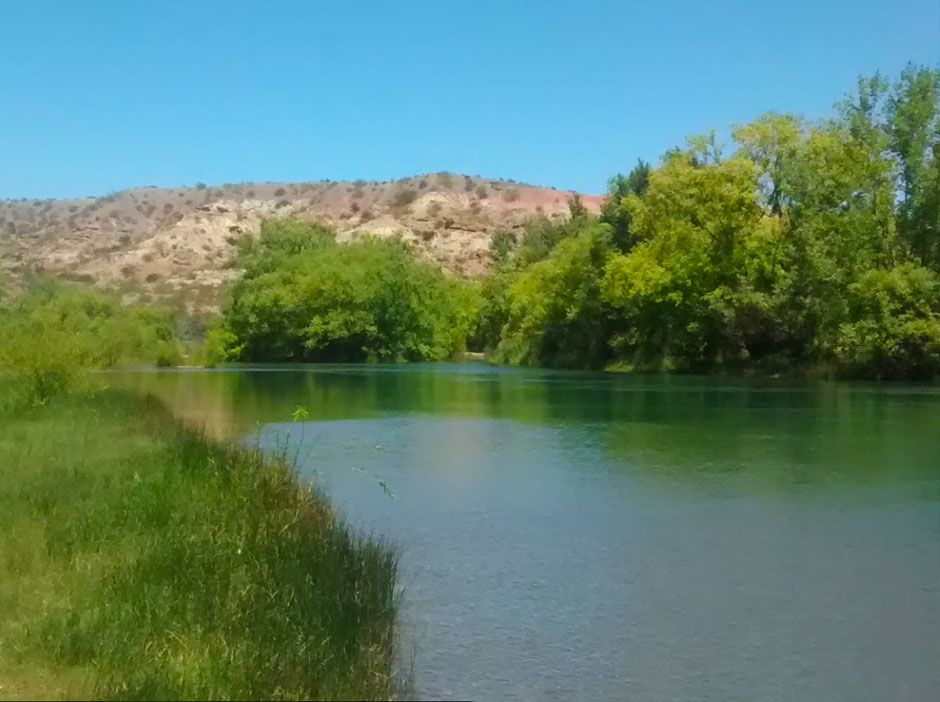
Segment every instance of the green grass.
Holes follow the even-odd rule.
[[[0,413],[0,698],[390,698],[397,556],[388,546],[353,534],[334,514],[323,496],[299,484],[290,466],[236,445],[223,445],[177,423],[157,400],[103,391],[56,398],[46,406]]]

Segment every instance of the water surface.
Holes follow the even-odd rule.
[[[313,366],[114,374],[112,382],[156,392],[178,412],[218,433],[255,437],[269,450],[286,446],[351,521],[402,546],[402,649],[414,658],[415,692],[425,698],[656,700],[940,700],[940,388],[933,386],[820,384],[500,369],[473,363],[401,366]],[[310,413],[306,422],[290,421],[299,404]]]

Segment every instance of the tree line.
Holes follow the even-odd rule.
[[[481,279],[464,280],[420,259],[398,238],[366,238],[342,245],[326,224],[278,219],[264,221],[259,237],[242,236],[232,265],[243,271],[228,288],[221,311],[196,356],[208,362],[442,361],[466,349],[484,350],[492,362],[536,366],[701,372],[809,373],[849,378],[931,378],[940,374],[940,70],[910,65],[891,83],[878,75],[859,80],[856,92],[837,103],[834,118],[812,121],[794,114],[770,113],[730,130],[730,143],[721,143],[713,130],[667,152],[656,166],[641,161],[627,174],[613,177],[599,215],[590,214],[575,196],[567,218],[532,218],[519,232],[499,231],[491,239],[491,270]],[[178,331],[167,311],[122,306],[104,294],[46,281],[0,305],[0,367],[19,368],[36,386],[63,384],[73,366],[107,366],[134,358],[172,365],[182,357]]]
[[[689,138],[685,147],[668,151],[656,167],[641,162],[627,175],[613,178],[600,215],[594,218],[573,200],[570,219],[563,223],[539,222],[528,226],[518,241],[508,232],[494,238],[495,269],[482,285],[480,340],[495,361],[528,365],[596,368],[614,365],[638,370],[733,371],[784,372],[810,369],[844,377],[924,378],[940,373],[940,71],[909,65],[892,84],[877,75],[859,80],[857,93],[837,103],[836,117],[813,122],[792,114],[770,113],[731,130],[731,144],[720,144],[714,133]]]

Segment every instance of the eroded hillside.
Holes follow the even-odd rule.
[[[122,292],[126,298],[173,302],[196,312],[215,308],[222,284],[236,273],[231,267],[233,242],[240,233],[256,233],[265,217],[282,216],[323,220],[335,226],[342,242],[366,235],[401,236],[424,255],[457,274],[479,275],[488,265],[491,234],[500,229],[517,229],[532,216],[565,217],[572,192],[448,173],[434,173],[395,181],[237,184],[175,188],[141,187],[97,198],[62,200],[0,200],[0,257],[9,277],[16,280],[29,270],[43,270]],[[581,195],[583,203],[594,212],[600,207],[601,196]]]

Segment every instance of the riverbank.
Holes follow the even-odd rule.
[[[392,673],[396,555],[387,545],[357,536],[337,518],[325,497],[301,485],[288,464],[267,459],[251,449],[215,442],[177,422],[159,401],[111,391],[56,398],[49,405],[0,414],[0,643],[0,698],[335,698],[388,699],[392,693]]]

